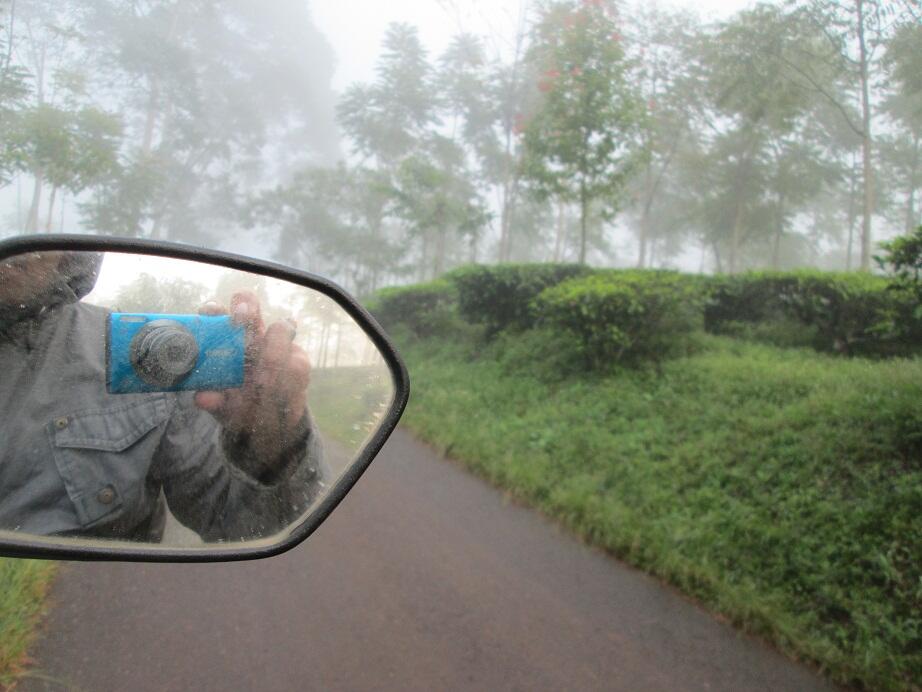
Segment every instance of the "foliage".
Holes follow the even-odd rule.
[[[867,274],[825,274],[805,272],[798,276],[796,288],[786,299],[789,312],[804,324],[817,328],[817,349],[852,355],[882,356],[914,353],[920,345],[918,337],[922,335],[922,321],[915,314],[915,301],[905,292],[893,290],[885,279]]]
[[[532,181],[539,195],[579,204],[581,221],[580,264],[586,261],[589,215],[594,207],[600,208],[603,217],[610,218],[620,205],[623,190],[630,175],[646,155],[641,142],[641,126],[645,117],[644,105],[636,88],[630,81],[614,3],[604,0],[593,2],[555,2],[546,7],[537,25],[529,58],[543,72],[538,85],[544,96],[525,129],[524,175]]]
[[[401,23],[394,23],[388,26],[382,45],[382,52],[376,64],[376,80],[370,84],[355,84],[349,87],[338,104],[337,113],[339,123],[349,135],[356,151],[367,157],[373,157],[388,169],[414,150],[417,142],[437,119],[435,95],[436,91],[432,82],[432,71],[416,27]]]
[[[421,239],[421,257],[420,268],[424,277],[431,271],[431,276],[436,277],[445,272],[449,244],[462,238],[475,239],[489,218],[489,213],[476,188],[465,173],[463,152],[445,138],[435,137],[425,150],[404,159],[396,169],[392,189],[395,213],[404,223],[410,237]]]
[[[708,330],[717,333],[738,332],[739,323],[779,325],[783,330],[790,330],[792,321],[801,324],[805,330],[799,339],[795,334],[788,342],[802,340],[808,333],[816,349],[848,355],[885,356],[917,352],[922,331],[922,315],[917,315],[912,297],[904,291],[894,289],[885,278],[865,274],[823,272],[803,270],[796,272],[756,272],[713,279],[710,284],[705,312],[705,325]]]
[[[531,303],[543,290],[571,278],[588,274],[590,269],[574,264],[501,264],[492,266],[474,265],[462,267],[448,274],[446,278],[456,286],[458,295],[458,309],[461,316],[470,323],[485,325],[488,338],[507,328],[521,330],[533,326],[536,316]]]
[[[405,251],[386,234],[387,217],[394,202],[392,185],[386,174],[369,168],[340,165],[335,168],[314,166],[300,169],[289,183],[263,192],[252,200],[246,211],[247,225],[278,229],[279,238],[277,259],[320,273],[344,276],[356,292],[369,293],[377,289],[382,278],[389,272],[401,271],[400,260]]]
[[[310,390],[311,402],[311,413],[324,439],[331,439],[344,446],[350,454],[356,453],[371,434],[377,429],[382,411],[391,396],[393,386],[389,376],[383,375],[385,371],[382,367],[335,367],[314,369],[311,374]],[[352,456],[329,454],[325,459],[348,464]],[[346,469],[332,468],[333,478]]]
[[[34,640],[39,621],[45,611],[47,593],[56,570],[56,563],[46,561],[2,558],[0,562],[0,689],[10,689],[17,678],[24,672],[28,649]]]
[[[368,309],[385,328],[390,330],[399,325],[406,328],[416,337],[425,337],[444,333],[453,320],[455,297],[454,285],[445,280],[437,280],[426,284],[381,289],[370,301]]]
[[[18,131],[21,127],[22,110],[29,92],[28,73],[22,68],[7,65],[0,73],[0,133],[13,133]],[[12,175],[21,165],[21,155],[18,144],[13,137],[7,135],[0,138],[0,187],[9,183]]]
[[[696,286],[677,273],[661,272],[627,271],[601,273],[569,280],[543,291],[534,302],[534,309],[540,323],[545,326],[570,332],[577,340],[587,368],[593,371],[611,370],[615,364],[660,360],[688,348],[690,335],[701,327],[703,302]]]
[[[121,287],[115,297],[109,303],[118,311],[123,312],[195,314],[207,300],[212,298],[207,287],[192,281],[180,279],[159,278],[142,272],[135,280]]]
[[[922,226],[920,226],[911,233],[880,244],[883,254],[876,258],[879,264],[883,269],[891,271],[900,284],[915,288],[918,294],[922,295]]]
[[[95,108],[85,108],[73,111],[42,105],[21,114],[18,128],[11,133],[10,140],[19,153],[21,169],[28,172],[40,172],[53,186],[66,188],[77,193],[113,174],[117,169],[117,153],[121,137],[121,122],[117,117]]]
[[[558,519],[592,543],[675,584],[744,629],[766,637],[790,655],[818,663],[837,682],[878,690],[910,689],[922,676],[922,634],[919,624],[922,536],[917,529],[922,499],[922,418],[918,404],[922,393],[922,362],[845,360],[803,350],[781,349],[710,336],[695,355],[664,362],[659,370],[620,370],[610,376],[546,377],[557,364],[557,348],[535,345],[535,331],[505,335],[486,349],[451,338],[401,344],[416,388],[403,422],[424,439],[439,446],[483,476]]]

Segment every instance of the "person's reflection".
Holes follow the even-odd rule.
[[[228,307],[233,320],[245,326],[247,338],[244,387],[222,392],[127,394],[109,395],[106,390],[106,310],[80,301],[95,285],[103,255],[95,253],[34,253],[0,262],[0,528],[35,534],[64,534],[160,542],[163,533],[167,502],[175,517],[207,541],[240,540],[272,535],[299,517],[324,488],[320,442],[309,413],[306,395],[310,369],[306,353],[292,342],[296,325],[284,321],[265,327],[255,295],[237,292]],[[215,314],[226,310],[211,303],[203,311]]]

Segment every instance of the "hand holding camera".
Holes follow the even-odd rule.
[[[310,365],[307,353],[293,342],[296,332],[294,321],[282,320],[265,328],[258,298],[251,292],[240,292],[233,295],[230,307],[230,319],[233,324],[243,327],[245,336],[244,378],[242,387],[220,391],[198,391],[195,396],[196,405],[212,414],[230,434],[234,435],[262,459],[277,459],[296,442],[304,423],[307,409],[307,388],[310,377]],[[200,310],[203,315],[227,315],[225,307],[209,302]]]

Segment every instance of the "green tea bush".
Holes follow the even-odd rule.
[[[894,295],[899,297],[902,310],[892,310],[887,324],[889,335],[904,345],[912,345],[916,351],[922,342],[922,225],[912,232],[881,244],[882,254],[875,258],[882,269],[888,272]]]
[[[796,277],[790,272],[752,272],[738,275],[713,277],[707,286],[707,299],[704,311],[705,328],[711,333],[727,333],[729,325],[731,332],[733,323],[759,323],[772,322],[784,319],[785,315],[783,297],[791,292],[797,281]]]
[[[532,305],[542,325],[565,330],[575,335],[588,367],[594,370],[606,370],[615,364],[659,360],[689,346],[691,333],[700,328],[702,320],[702,295],[697,285],[679,274],[663,272],[624,271],[602,273],[573,279],[543,291]]]
[[[380,323],[388,330],[402,325],[416,337],[426,337],[442,333],[448,330],[455,318],[455,310],[456,296],[454,286],[446,280],[437,280],[428,283],[382,289],[369,302],[369,310]]]
[[[910,292],[894,285],[885,278],[862,273],[839,273],[806,270],[794,272],[758,272],[714,279],[708,292],[705,310],[705,326],[708,331],[738,336],[761,334],[769,336],[766,340],[781,345],[800,345],[808,343],[818,350],[849,355],[878,356],[907,355],[916,351],[922,335],[922,313],[916,315],[915,300]],[[797,323],[803,329],[798,334]],[[749,329],[744,325],[759,325]]]
[[[850,355],[881,356],[904,355],[911,353],[914,347],[911,336],[918,328],[913,329],[913,309],[911,296],[903,291],[895,290],[885,278],[862,273],[835,273],[806,272],[799,274],[795,291],[784,297],[787,311],[802,323],[816,328],[816,349],[823,351],[829,351]]]
[[[587,267],[573,264],[505,264],[490,266],[473,265],[460,268],[445,276],[457,289],[459,313],[464,319],[473,324],[486,325],[487,336],[492,337],[505,328],[524,329],[532,327],[535,322],[532,301],[544,290],[574,277],[586,275],[593,271]]]
[[[917,289],[922,289],[922,225],[912,232],[889,241],[881,243],[882,255],[875,258],[878,264],[885,270],[893,276],[896,282]]]

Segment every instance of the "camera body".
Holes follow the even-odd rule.
[[[232,322],[229,316],[128,313],[114,313],[109,314],[107,334],[107,390],[110,394],[218,390],[242,387],[244,379],[245,338],[243,327]]]

